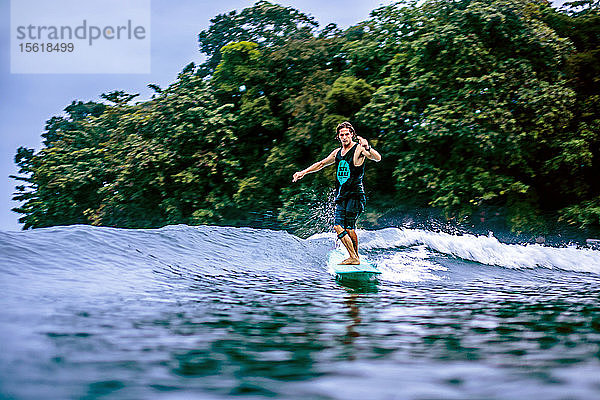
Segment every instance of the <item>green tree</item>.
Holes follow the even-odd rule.
[[[397,9],[397,13],[409,12],[411,18],[399,16],[398,20],[413,22],[412,33],[401,45],[397,53],[386,68],[388,74],[368,105],[357,116],[364,119],[374,133],[379,131],[384,142],[383,153],[398,160],[393,172],[399,195],[445,209],[448,215],[467,215],[484,204],[508,204],[512,209],[512,224],[518,228],[527,221],[532,224],[530,211],[523,217],[524,210],[540,209],[540,194],[546,182],[556,171],[556,166],[545,162],[566,146],[558,132],[567,126],[572,116],[570,106],[574,96],[562,74],[565,59],[571,50],[570,45],[541,21],[539,3],[508,0],[447,2],[431,0],[421,6],[421,17],[415,18],[413,10]]]
[[[263,214],[305,234],[327,228],[333,177],[333,168],[291,185],[291,173],[329,154],[336,145],[334,127],[347,119],[385,156],[383,162],[365,172],[370,204],[399,203],[440,208],[449,216],[467,216],[484,207],[506,208],[513,229],[545,229],[545,215],[558,212],[564,222],[581,226],[600,226],[600,162],[600,103],[598,7],[590,0],[573,2],[564,9],[555,10],[542,0],[429,0],[422,3],[404,2],[375,9],[369,19],[342,31],[333,24],[318,32],[314,19],[294,9],[262,1],[241,11],[217,16],[199,36],[200,49],[209,57],[203,65],[187,64],[166,89],[150,84],[155,93],[150,100],[132,104],[137,95],[117,90],[100,96],[103,102],[72,102],[61,116],[51,117],[46,126],[42,150],[18,148],[15,160],[20,170],[15,195],[25,228],[77,223],[131,227],[153,227],[178,223],[244,223]]]
[[[211,25],[208,29],[201,32],[198,37],[200,51],[210,57],[201,68],[201,74],[211,74],[221,61],[221,49],[228,44],[246,41],[259,43],[264,47],[284,45],[287,40],[298,38],[308,38],[314,33],[319,24],[313,18],[291,7],[286,7],[261,0],[252,7],[246,8],[242,12],[232,11],[226,14],[220,14],[211,20]]]

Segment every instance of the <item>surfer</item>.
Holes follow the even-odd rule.
[[[358,250],[358,240],[355,230],[357,218],[364,209],[366,202],[366,198],[362,180],[364,173],[364,163],[366,158],[377,162],[381,160],[381,155],[371,147],[366,139],[356,135],[355,130],[349,122],[342,122],[336,128],[336,139],[340,141],[341,147],[334,150],[324,159],[313,164],[304,170],[293,173],[293,183],[299,180],[309,173],[315,172],[335,163],[336,167],[336,188],[334,229],[349,253],[349,257],[340,264],[347,265],[360,265]]]

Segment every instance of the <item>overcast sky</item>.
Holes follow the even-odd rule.
[[[0,230],[19,230],[21,225],[17,221],[19,215],[9,210],[18,205],[11,200],[15,182],[7,176],[17,172],[14,163],[14,157],[17,147],[24,146],[38,150],[41,146],[41,136],[47,119],[58,114],[74,100],[99,100],[99,95],[114,90],[123,90],[130,93],[140,93],[140,99],[148,98],[152,92],[146,85],[154,82],[163,88],[173,81],[184,66],[191,62],[202,63],[202,57],[198,50],[197,34],[209,26],[210,19],[218,14],[251,6],[256,1],[246,0],[151,0],[151,74],[10,74],[10,0],[0,0],[1,29],[0,44],[2,51],[0,57],[0,88],[3,92],[0,107],[0,172]],[[392,0],[304,0],[286,1],[273,1],[283,5],[290,5],[316,18],[321,27],[333,22],[344,28],[368,18],[369,12],[379,6],[390,4]]]

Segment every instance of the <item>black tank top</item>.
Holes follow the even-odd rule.
[[[358,199],[364,197],[364,188],[362,180],[364,173],[364,163],[359,166],[355,166],[353,161],[355,152],[358,144],[356,144],[342,157],[342,148],[337,152],[335,160],[336,168],[336,201],[340,201],[351,198]]]

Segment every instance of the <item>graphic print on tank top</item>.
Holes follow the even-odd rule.
[[[343,159],[339,161],[339,162],[337,170],[337,179],[340,185],[343,185],[350,177],[350,166],[348,162]]]

